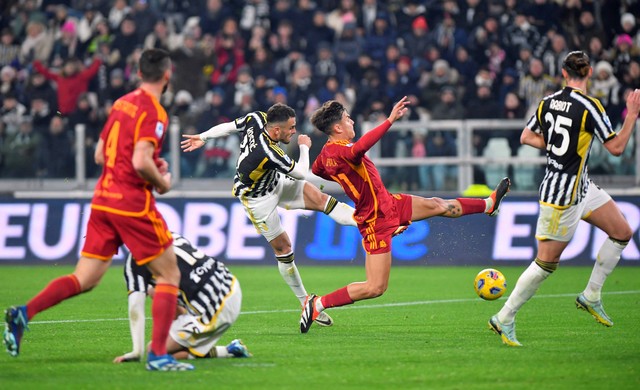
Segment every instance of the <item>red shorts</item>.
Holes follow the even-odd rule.
[[[88,223],[85,243],[81,252],[83,256],[105,260],[111,259],[121,245],[126,245],[139,266],[148,263],[164,252],[173,242],[172,236],[162,216],[153,206],[145,215],[138,217],[125,216],[100,210],[92,209]]]
[[[363,247],[368,254],[381,254],[391,252],[391,241],[393,234],[399,226],[407,226],[411,223],[412,209],[412,196],[404,194],[393,194],[393,202],[394,214],[380,218],[372,222],[357,225],[363,238]]]

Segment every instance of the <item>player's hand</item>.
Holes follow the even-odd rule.
[[[181,148],[182,148],[184,152],[188,152],[199,149],[201,147],[205,145],[205,142],[201,140],[199,135],[195,135],[183,134],[183,138],[187,138],[181,141]]]
[[[172,173],[168,172],[162,175],[162,178],[165,184],[161,187],[156,187],[156,191],[160,194],[164,194],[168,192],[171,188],[171,174]]]
[[[121,356],[116,357],[113,361],[113,363],[138,362],[140,362],[140,357],[137,353],[133,352],[128,352]]]
[[[409,103],[407,96],[405,96],[397,103],[396,103],[392,110],[390,116],[389,114],[388,120],[392,123],[401,118],[407,112],[408,108],[406,107]]]
[[[312,142],[309,136],[302,134],[298,136],[298,145],[305,145],[310,148],[312,143]]]
[[[163,158],[158,158],[160,159],[156,160],[156,165],[159,171],[162,175],[166,174],[168,171],[169,165],[167,161]]]
[[[630,93],[627,97],[626,103],[627,109],[627,113],[633,113],[640,114],[640,89],[636,89]]]

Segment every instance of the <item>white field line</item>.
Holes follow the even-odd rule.
[[[481,301],[481,298],[466,298],[462,299],[449,299],[391,303],[377,304],[367,304],[348,306],[333,308],[330,310],[370,309],[424,305],[451,303],[464,303]],[[59,320],[37,321],[29,322],[29,325],[42,324],[76,323],[97,322],[122,321],[128,321],[128,318],[110,318],[106,319],[91,319]],[[279,309],[277,310],[267,310],[249,311],[241,312],[241,315],[270,314],[281,313],[300,312],[300,309]],[[538,295],[532,297],[537,299],[552,298],[576,297],[578,293]],[[629,291],[623,291],[603,292],[602,295],[615,295],[640,294],[640,290],[631,290]],[[146,318],[150,320],[152,318]]]

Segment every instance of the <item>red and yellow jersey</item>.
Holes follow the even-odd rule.
[[[140,216],[145,214],[154,202],[152,194],[153,186],[139,176],[133,166],[132,159],[135,146],[138,142],[143,141],[151,142],[155,147],[153,159],[158,161],[168,125],[168,117],[166,112],[155,97],[141,89],[136,89],[115,102],[100,136],[104,144],[104,164],[102,174],[96,186],[92,203],[92,208],[128,216]]]
[[[349,141],[330,142],[326,143],[312,166],[312,172],[316,175],[330,181],[334,181],[341,185],[344,191],[355,204],[354,218],[358,224],[365,224],[387,216],[393,216],[394,210],[392,195],[386,189],[374,164],[364,153],[365,151],[355,150],[355,144]]]

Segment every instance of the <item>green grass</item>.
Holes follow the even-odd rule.
[[[195,360],[196,371],[179,373],[148,373],[142,363],[112,364],[111,359],[131,349],[126,312],[127,301],[120,266],[115,266],[108,272],[101,285],[92,292],[75,298],[38,315],[25,335],[20,357],[0,356],[0,389],[81,388],[99,389],[188,388],[243,389],[574,389],[638,389],[640,383],[640,267],[621,267],[615,270],[605,285],[604,305],[615,322],[614,328],[606,328],[596,323],[591,316],[575,308],[574,299],[589,278],[590,268],[563,266],[543,285],[535,298],[526,304],[517,318],[519,339],[524,348],[508,348],[487,327],[487,319],[504,304],[504,298],[493,302],[482,301],[473,294],[472,283],[478,267],[397,267],[393,269],[389,289],[383,297],[330,311],[336,324],[330,328],[312,327],[308,334],[299,334],[299,314],[295,299],[280,278],[276,267],[231,267],[241,282],[244,298],[242,315],[220,342],[225,343],[241,337],[255,356],[250,359]],[[0,266],[0,307],[25,302],[52,278],[71,271],[68,266],[16,267]],[[308,290],[323,294],[364,277],[363,267],[300,267]],[[524,267],[501,267],[511,288]]]

